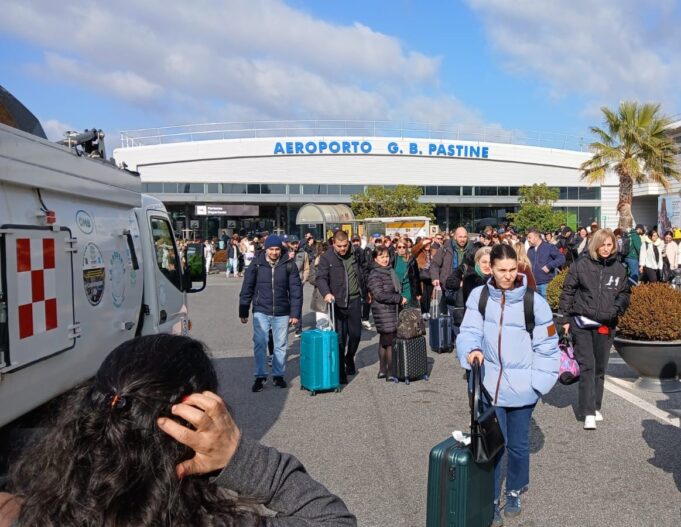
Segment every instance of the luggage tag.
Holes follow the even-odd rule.
[[[466,446],[470,445],[471,441],[471,438],[469,434],[465,434],[462,432],[458,430],[454,431],[453,431],[452,435],[455,441],[456,441]]]

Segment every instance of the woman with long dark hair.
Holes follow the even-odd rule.
[[[461,365],[468,370],[476,360],[482,367],[482,382],[489,393],[505,438],[508,461],[504,514],[510,518],[521,513],[520,493],[529,486],[529,425],[533,410],[540,396],[550,391],[558,377],[560,358],[557,334],[550,307],[542,296],[527,288],[526,276],[518,273],[517,254],[509,244],[497,244],[491,248],[490,257],[492,277],[483,285],[473,290],[468,298],[465,314],[456,343],[457,352]],[[495,511],[492,526],[503,526],[500,507],[502,450],[495,459]],[[531,299],[534,328],[527,328],[526,307]],[[480,301],[483,291],[488,297],[483,309]]]
[[[215,394],[218,383],[215,371],[200,342],[187,337],[155,334],[125,342],[107,356],[93,380],[78,387],[67,396],[55,421],[44,438],[27,450],[12,468],[10,490],[14,497],[2,496],[8,504],[0,509],[0,522],[12,522],[11,512],[20,509],[15,526],[244,526],[317,525],[323,521],[335,525],[356,525],[356,521],[340,500],[311,478],[295,458],[242,437],[220,397]],[[277,515],[265,517],[262,504]]]

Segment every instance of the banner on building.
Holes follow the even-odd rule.
[[[665,232],[672,230],[674,228],[681,227],[681,197],[677,194],[658,195],[658,217],[657,226],[659,235],[663,237]]]
[[[200,216],[252,216],[256,217],[259,216],[259,205],[233,204],[207,204],[205,205],[195,205],[195,215]]]

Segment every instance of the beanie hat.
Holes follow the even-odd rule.
[[[267,249],[276,247],[281,248],[282,244],[282,240],[279,236],[275,235],[271,235],[269,236],[268,236],[265,242],[264,248]]]

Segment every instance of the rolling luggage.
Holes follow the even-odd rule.
[[[429,319],[429,341],[431,349],[437,353],[448,353],[453,351],[454,345],[452,338],[453,332],[453,328],[452,317],[448,315],[439,314],[438,317]]]
[[[396,339],[393,349],[391,378],[395,382],[404,381],[407,385],[413,380],[428,380],[428,371],[427,350],[425,337],[419,335],[419,337],[408,339]]]
[[[331,323],[331,327],[327,329],[316,329],[303,332],[301,338],[300,365],[300,375],[301,389],[308,389],[312,397],[321,391],[340,391],[340,379],[338,335],[335,330],[334,312],[330,303],[329,308],[329,319]]]
[[[457,441],[452,436],[431,449],[429,460],[426,527],[489,527],[492,521],[494,512],[494,470],[493,463],[475,464],[470,448]]]

